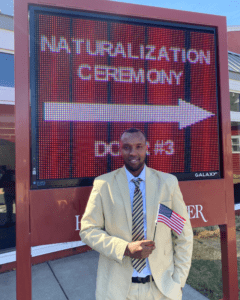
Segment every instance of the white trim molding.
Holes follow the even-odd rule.
[[[81,241],[75,241],[73,242],[68,242],[64,243],[52,244],[45,245],[32,247],[31,249],[31,253],[32,257],[34,257],[42,255],[60,251],[74,248],[86,245]]]
[[[229,79],[229,89],[231,92],[235,92],[240,93],[240,81],[236,80]]]
[[[227,26],[227,32],[234,31],[240,31],[240,26],[238,25],[234,25],[232,26]]]
[[[1,254],[0,255],[0,265],[9,263],[17,261],[16,260],[16,251],[10,251],[12,252],[8,252]]]
[[[1,51],[2,53],[5,49],[8,54],[7,50],[8,51],[14,51],[14,32],[12,31],[7,30],[3,29],[0,29],[0,48],[3,50]]]
[[[85,244],[81,241],[72,241],[74,242],[70,242],[54,244],[43,245],[39,246],[31,247],[31,256],[34,257],[43,255],[60,251],[74,248],[84,246]],[[5,252],[7,253],[0,254],[0,265],[3,264],[14,262],[16,261],[16,251],[12,251],[10,252]]]
[[[0,86],[0,104],[15,105],[15,89],[14,87],[10,87]]]
[[[232,111],[230,113],[231,122],[240,122],[240,112],[236,112]]]
[[[0,48],[0,53],[11,54],[15,55],[14,54],[14,50],[8,50]]]

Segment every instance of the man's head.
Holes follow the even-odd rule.
[[[141,130],[133,128],[129,129],[124,131],[121,136],[120,139],[120,151],[124,161],[126,168],[136,177],[140,174],[144,167],[146,155],[147,148],[146,141],[146,136]]]

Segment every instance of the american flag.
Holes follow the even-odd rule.
[[[186,221],[183,217],[176,213],[166,206],[162,204],[159,204],[159,206],[157,218],[157,222],[161,222],[165,224],[170,228],[175,231],[178,235],[182,232],[184,225]]]

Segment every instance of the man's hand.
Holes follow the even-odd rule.
[[[133,258],[137,259],[141,259],[149,257],[149,256],[155,248],[155,242],[150,240],[140,240],[142,241],[137,241],[129,243],[126,248],[124,255]]]

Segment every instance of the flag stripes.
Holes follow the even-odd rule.
[[[170,228],[175,231],[178,235],[182,232],[184,225],[186,221],[183,217],[176,213],[166,206],[162,204],[159,204],[158,216],[157,217],[157,222],[161,222],[165,224]]]

